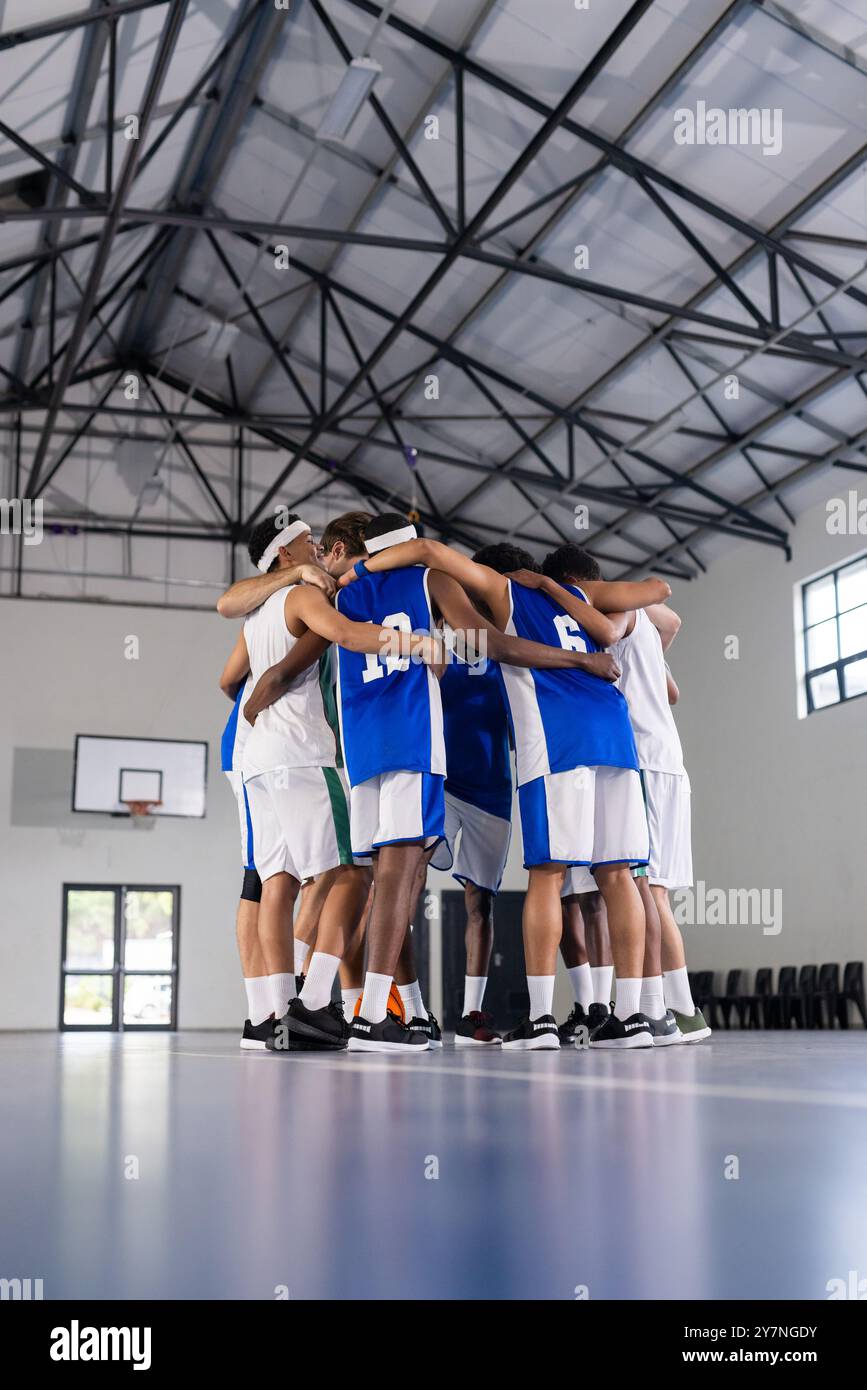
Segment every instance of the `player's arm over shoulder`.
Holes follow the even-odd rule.
[[[258,681],[243,709],[244,716],[252,725],[260,712],[271,705],[288,691],[297,678],[317,662],[329,645],[328,641],[308,629],[297,640],[288,654],[279,662],[265,671]]]
[[[681,617],[664,603],[649,605],[646,611],[649,619],[660,635],[663,651],[669,648],[677,635],[682,625]]]
[[[537,586],[560,608],[580,624],[593,640],[603,648],[612,646],[624,636],[627,630],[629,614],[625,612],[613,612],[611,616],[597,608],[592,600],[586,603],[554,579],[541,575]],[[524,582],[519,575],[515,575],[516,582]]]
[[[333,593],[336,586],[331,576],[315,564],[301,564],[248,577],[237,581],[226,590],[217,601],[217,611],[222,617],[231,618],[244,617],[253,611],[280,589],[294,584],[309,584],[321,589],[327,594]]]
[[[617,581],[589,580],[583,583],[582,587],[591,599],[595,607],[604,613],[619,612],[648,607],[653,604],[662,604],[671,594],[671,588],[667,581],[657,577],[649,577],[640,581]]]
[[[504,626],[507,619],[508,603],[508,582],[505,576],[487,566],[478,564],[467,556],[438,541],[422,538],[398,544],[378,553],[364,563],[369,573],[415,565],[421,565],[448,575],[459,583],[474,599],[484,602],[493,614],[498,626]]]
[[[425,662],[432,661],[435,655],[430,635],[405,632],[383,627],[373,622],[356,622],[336,610],[320,591],[298,588],[286,600],[286,620],[291,632],[294,623],[299,621],[312,631],[350,651],[364,654],[368,653],[418,657]]]
[[[433,569],[429,578],[429,592],[438,609],[456,635],[461,635],[473,657],[486,657],[505,664],[544,669],[578,668],[612,682],[620,676],[620,669],[614,658],[607,653],[586,653],[534,642],[507,634],[490,622],[474,608],[462,586],[449,576]]]

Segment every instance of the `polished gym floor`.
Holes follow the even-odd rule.
[[[445,1050],[398,1061],[378,1056],[241,1054],[235,1034],[0,1034],[0,1278],[43,1278],[44,1298],[214,1299],[508,1298],[827,1298],[829,1280],[867,1276],[867,1034],[716,1034],[710,1043],[635,1053],[510,1054]]]

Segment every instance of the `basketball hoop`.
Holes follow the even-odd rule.
[[[162,804],[162,801],[142,800],[128,800],[123,803],[127,808],[133,825],[136,829],[152,829],[155,823],[154,808]]]

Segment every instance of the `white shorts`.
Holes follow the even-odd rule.
[[[246,869],[255,869],[254,850],[254,839],[248,801],[241,772],[237,771],[226,771],[226,775],[236,799],[240,829],[242,866]]]
[[[691,887],[693,883],[693,873],[691,839],[691,790],[688,774],[673,774],[654,771],[642,771],[650,838],[650,853],[647,875],[649,883],[672,889]]]
[[[511,835],[511,822],[445,792],[445,839],[437,846],[431,861],[432,867],[445,871],[452,868],[454,878],[463,883],[471,883],[496,895],[499,889],[508,853]],[[456,852],[458,836],[460,841]]]
[[[582,866],[574,866],[567,869],[560,897],[564,897],[598,891],[598,885],[589,868]]]
[[[382,773],[352,788],[350,796],[350,836],[353,855],[364,858],[384,845],[421,840],[427,848],[444,836],[444,776],[416,771],[391,771]]]
[[[246,783],[255,847],[256,868],[263,882],[277,873],[286,872],[301,881],[341,865],[354,863],[350,847],[348,794],[342,771],[332,767],[304,767],[274,770],[253,776]]]
[[[525,868],[553,862],[593,866],[624,862],[643,864],[647,862],[649,851],[648,829],[640,776],[637,770],[606,766],[578,768],[537,778],[521,786],[518,793],[522,827]]]

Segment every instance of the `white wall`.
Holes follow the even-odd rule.
[[[671,650],[670,663],[682,691],[676,712],[693,789],[694,874],[710,887],[782,889],[782,928],[777,936],[765,935],[761,926],[693,927],[686,932],[690,964],[698,968],[792,964],[867,958],[867,902],[864,895],[864,859],[867,846],[867,696],[798,719],[793,590],[795,583],[867,551],[867,535],[828,535],[824,503],[803,514],[792,531],[793,559],[789,564],[771,548],[741,543],[719,558],[698,582],[679,586],[671,602],[683,619],[683,628]],[[853,474],[835,474],[829,495],[846,497]],[[725,660],[724,643],[730,634],[739,637],[739,660]]]
[[[234,916],[241,879],[235,803],[219,767],[219,738],[230,707],[216,683],[236,629],[215,614],[63,603],[0,600],[0,616],[5,664],[0,703],[0,1028],[55,1028],[58,1010],[63,882],[160,883],[181,885],[179,1025],[183,1027],[233,1026],[243,1019],[244,1000],[234,942]],[[95,828],[90,816],[75,817],[75,826],[15,826],[11,800],[14,748],[72,750],[76,732],[210,740],[207,811],[205,820],[164,820],[149,831],[138,831],[125,821]],[[133,662],[124,658],[124,639],[133,633],[140,639],[140,659]]]

